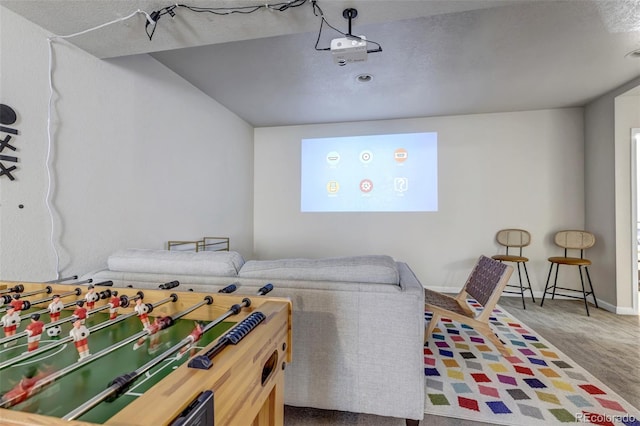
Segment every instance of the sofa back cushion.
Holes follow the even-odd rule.
[[[311,259],[250,260],[245,263],[238,273],[238,277],[253,278],[298,280],[323,281],[358,282],[364,283],[399,284],[399,274],[396,263],[390,256],[380,255],[368,255],[366,256],[359,256]]]
[[[136,249],[126,249],[115,252],[108,257],[108,267],[111,271],[165,274],[203,275],[220,276],[236,276],[244,263],[244,259],[239,253],[232,251],[204,251],[200,252]]]

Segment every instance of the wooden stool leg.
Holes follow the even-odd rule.
[[[433,315],[425,332],[424,339],[424,344],[426,345],[428,340],[436,326],[439,320],[440,316],[439,314],[433,313]]]
[[[488,324],[479,323],[474,323],[473,328],[477,331],[483,334],[498,350],[502,355],[506,356],[510,356],[510,352],[508,350],[500,340],[495,334]]]

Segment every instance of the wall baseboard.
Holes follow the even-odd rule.
[[[620,315],[631,315],[636,316],[640,314],[634,311],[632,307],[618,307],[602,300],[598,300],[599,307],[607,311]],[[460,291],[462,287],[458,288],[446,287],[438,286],[440,287],[429,287],[430,290],[448,294],[456,294]],[[539,304],[543,294],[543,291],[533,291],[535,299],[536,297],[537,304]],[[520,298],[519,294],[504,293],[501,297],[515,297]],[[560,295],[556,295],[555,298],[564,300],[575,299],[573,298],[567,297]],[[590,301],[590,307],[596,307]],[[550,296],[544,299],[549,301]],[[528,300],[530,301],[530,295]]]

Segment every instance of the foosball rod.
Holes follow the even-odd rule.
[[[149,330],[145,329],[116,343],[100,351],[81,359],[74,363],[42,378],[36,382],[30,392],[29,397],[39,392],[48,385],[53,383],[68,374],[90,363],[103,357],[132,342],[148,335],[152,334]],[[205,305],[213,303],[213,298],[210,296],[206,296],[203,301],[171,317],[171,321],[162,324],[161,330],[165,329],[175,324],[175,321],[197,309]],[[16,398],[12,399],[6,399],[0,398],[0,408],[9,408],[17,403]],[[177,294],[172,294],[176,299],[177,301]]]
[[[31,315],[36,313],[41,315],[50,312],[48,308],[46,308],[33,312],[28,313],[20,317],[21,321],[25,320],[31,317]],[[65,309],[73,306],[76,305],[76,304],[78,300],[74,300],[63,304],[63,309]],[[51,327],[50,323],[46,324],[44,328]],[[61,293],[60,297],[67,297],[62,294]],[[75,291],[70,293],[75,294]],[[0,343],[2,343],[2,340],[0,340]]]
[[[61,278],[54,280],[48,281],[45,283],[49,284],[60,283],[66,281],[79,279],[77,275],[73,275],[73,276]]]
[[[47,323],[43,326],[43,330],[56,326],[58,326],[74,320],[74,315],[53,322]],[[0,344],[16,340],[27,335],[26,332],[17,333],[0,339]],[[140,290],[134,298],[129,298],[126,296],[121,296],[121,306],[126,308],[129,304],[131,300],[135,300],[139,298],[143,298],[143,294]],[[86,311],[88,316],[106,309],[110,308],[110,304],[106,304],[90,311]],[[61,298],[74,294],[79,295],[82,291],[77,287],[73,292],[65,293],[60,295]],[[63,305],[63,308],[67,308],[76,304],[78,300]],[[28,313],[20,317],[21,321],[30,317],[32,313]],[[44,309],[36,312],[40,314],[48,312],[48,309]],[[29,305],[22,309],[28,309],[31,307],[31,303],[27,301],[23,301]],[[102,299],[110,296],[110,293],[104,297],[101,296],[106,293],[100,292],[101,298]],[[36,301],[32,303],[41,303],[44,301]],[[47,300],[53,300],[53,296]]]
[[[0,363],[0,370],[16,364],[17,363],[48,351],[69,342],[73,341],[72,336],[67,336],[54,343],[44,346],[42,346],[33,351],[24,353]],[[134,311],[127,314],[120,315],[114,319],[101,322],[90,328],[88,332],[92,333],[120,322],[128,318],[139,315]],[[154,308],[170,301],[174,302],[177,301],[177,295],[173,292],[170,297],[161,300],[150,305]],[[71,316],[62,320],[47,324],[45,324],[45,328],[71,321],[74,316]]]
[[[76,285],[89,284],[93,283],[93,279],[86,279],[84,280],[71,283],[66,283],[68,284],[60,283],[63,285]],[[93,284],[96,285],[104,285],[100,283],[96,283],[98,284]]]
[[[31,296],[44,293],[49,294],[53,291],[52,286],[48,286],[42,289],[24,293],[16,293],[13,297],[13,299],[18,300],[22,299],[22,298]],[[0,299],[6,304],[10,303],[12,298],[8,295],[0,296]],[[0,309],[0,313],[4,313],[8,310],[8,306]],[[29,307],[33,303],[29,301],[25,301],[29,303]]]
[[[0,294],[13,293],[21,293],[23,290],[24,292],[24,287],[21,283],[10,288],[0,290]]]
[[[228,333],[219,339],[218,343],[204,354],[193,358],[188,365],[191,368],[208,369],[213,365],[212,362],[213,358],[229,344],[236,344],[243,338],[265,318],[256,319],[248,317],[235,327],[234,326],[235,333]],[[274,286],[270,283],[262,287],[257,291],[257,295],[264,295],[273,290]],[[259,314],[264,315],[256,311],[255,315]],[[243,303],[248,299],[244,299]]]
[[[24,331],[0,339],[0,345],[11,341],[16,340],[22,337],[26,337],[28,332]],[[31,317],[34,313],[41,314],[48,312],[48,309],[44,309],[42,310],[28,313],[19,317],[21,321],[25,320]],[[61,298],[66,297],[72,295],[80,295],[80,290],[78,287],[75,291],[66,293],[60,295]],[[72,301],[64,305],[65,308],[75,305],[76,301]],[[53,323],[43,325],[43,330],[53,325]],[[48,299],[52,301],[52,298]]]
[[[54,326],[58,326],[64,324],[68,322],[73,322],[75,319],[74,315],[52,322],[45,324],[44,328],[49,328]],[[132,299],[127,296],[121,296],[121,306],[125,308],[129,306],[130,300],[134,300],[145,297],[140,290]],[[94,309],[90,310],[86,312],[87,317],[94,314],[106,309],[110,309],[111,305],[107,303]],[[104,297],[100,297],[103,299],[110,296],[110,293]],[[76,300],[73,304],[84,300]]]
[[[36,305],[48,302],[53,300],[55,295],[53,295],[42,299],[31,301],[30,302],[30,307],[32,307]],[[67,293],[62,293],[59,295],[61,299],[62,298],[67,297],[73,295],[79,296],[82,292],[80,288],[76,288],[72,291],[66,292]],[[31,314],[27,314],[26,317],[27,317]],[[25,319],[22,316],[21,319]],[[44,310],[45,312],[48,310]],[[43,312],[38,312],[41,313]]]
[[[212,361],[214,357],[230,344],[236,345],[263,321],[266,319],[265,315],[261,312],[255,311],[243,320],[227,333],[218,339],[218,342],[204,354],[196,356],[189,361],[188,366],[190,368],[209,370],[213,365]]]
[[[131,373],[124,374],[111,381],[106,389],[61,418],[65,420],[74,420],[92,409],[104,401],[113,401],[125,392],[138,378],[157,365],[186,346],[192,344],[194,340],[193,336],[189,335],[183,339],[178,343]],[[243,307],[248,307],[251,303],[250,299],[244,298],[241,305],[237,304],[233,305],[228,311],[205,326],[201,332],[204,334],[222,322],[230,316],[239,313]]]

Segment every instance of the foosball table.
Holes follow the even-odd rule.
[[[0,282],[0,322],[4,331],[0,336],[0,423],[11,425],[173,425],[282,425],[284,413],[284,372],[286,364],[291,362],[291,302],[287,299],[251,294],[222,293],[225,289],[212,288],[211,294],[175,291],[176,282],[161,284],[158,289],[114,288],[108,283],[84,284]]]

